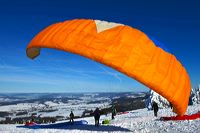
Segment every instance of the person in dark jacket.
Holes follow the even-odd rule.
[[[112,109],[112,119],[114,119],[114,115],[115,117],[117,112],[115,106],[113,104]]]
[[[99,126],[100,112],[99,108],[97,107],[94,112],[95,124],[95,126]]]
[[[158,109],[158,104],[154,101],[153,100],[152,107],[154,111],[154,116],[156,116],[157,118],[157,114],[159,107]]]
[[[70,116],[69,114],[70,118],[70,123],[73,124],[74,122],[74,114],[71,110]]]
[[[170,103],[170,108],[173,109],[173,106],[171,102]]]

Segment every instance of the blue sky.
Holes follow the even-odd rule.
[[[200,74],[200,16],[200,2],[196,1],[183,1],[169,0],[165,1],[145,0],[136,1],[132,0],[17,0],[0,0],[0,80],[0,92],[102,92],[137,91],[148,91],[148,88],[134,80],[114,70],[103,65],[77,55],[49,49],[43,49],[40,56],[34,60],[31,60],[26,57],[26,48],[31,39],[40,31],[49,25],[58,22],[78,18],[84,18],[104,20],[114,22],[126,24],[141,30],[149,35],[153,36],[158,40],[166,45],[170,50],[180,61],[185,67],[190,75],[191,81],[193,87],[197,86],[200,82],[199,74]]]

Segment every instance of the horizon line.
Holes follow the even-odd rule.
[[[145,93],[149,91],[122,91],[114,92],[110,91],[108,92],[0,92],[0,94],[12,94],[10,93],[17,94],[15,93],[21,94],[25,94],[29,93],[34,94],[45,94],[43,93],[47,94],[50,94],[55,93],[53,94],[67,93],[77,94],[80,93]]]

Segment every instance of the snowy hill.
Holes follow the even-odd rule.
[[[154,102],[158,103],[159,108],[166,108],[170,107],[170,103],[166,100],[168,99],[166,99],[154,91],[152,90],[150,90],[146,97],[148,98],[145,101],[146,108],[150,110],[152,109],[152,105],[151,107],[153,101],[156,101]],[[189,105],[191,105],[200,104],[200,85],[194,89],[192,87],[190,96]]]
[[[145,102],[146,106],[147,109],[150,110],[152,109],[152,104],[154,100],[157,104],[158,104],[159,108],[168,108],[170,105],[168,101],[163,97],[154,91],[152,90],[150,90],[146,100]]]
[[[95,127],[94,124],[94,119],[93,117],[83,118],[81,119],[88,121],[89,125],[69,125],[68,128],[52,129],[32,129],[22,128],[16,127],[20,125],[0,125],[0,132],[3,133],[64,133],[68,132],[73,133],[88,133],[92,132],[93,133],[110,132],[114,132],[118,133],[123,132],[140,132],[144,133],[149,132],[162,132],[160,133],[166,132],[175,133],[180,132],[199,133],[200,131],[200,119],[193,120],[179,121],[163,121],[159,120],[159,117],[154,117],[153,115],[153,111],[149,111],[146,109],[138,109],[140,110],[136,110],[128,112],[127,114],[117,115],[115,119],[111,120],[111,124],[109,125],[100,125],[99,127]],[[170,108],[166,108],[164,109],[160,109],[158,113],[158,116],[170,116],[175,115],[171,110]],[[189,106],[187,112],[187,114],[192,114],[197,112],[200,111],[200,107],[197,103],[197,105]],[[101,116],[100,121],[101,122],[105,119],[110,119],[111,117],[109,113],[107,116]],[[79,119],[74,119],[77,120]]]
[[[200,104],[200,85],[196,88],[191,90],[191,94],[189,104],[192,105],[196,104]]]

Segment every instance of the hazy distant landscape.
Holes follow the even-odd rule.
[[[118,92],[120,93],[0,93],[0,119],[1,123],[22,123],[26,121],[31,119],[33,116],[37,119],[47,119],[52,121],[63,120],[67,120],[71,110],[74,112],[76,118],[91,116],[95,108],[98,107],[102,110],[102,114],[110,113],[112,105],[116,105],[118,112],[122,112],[136,109],[145,108],[144,100],[145,102],[146,93],[140,93],[122,92],[124,93]]]

